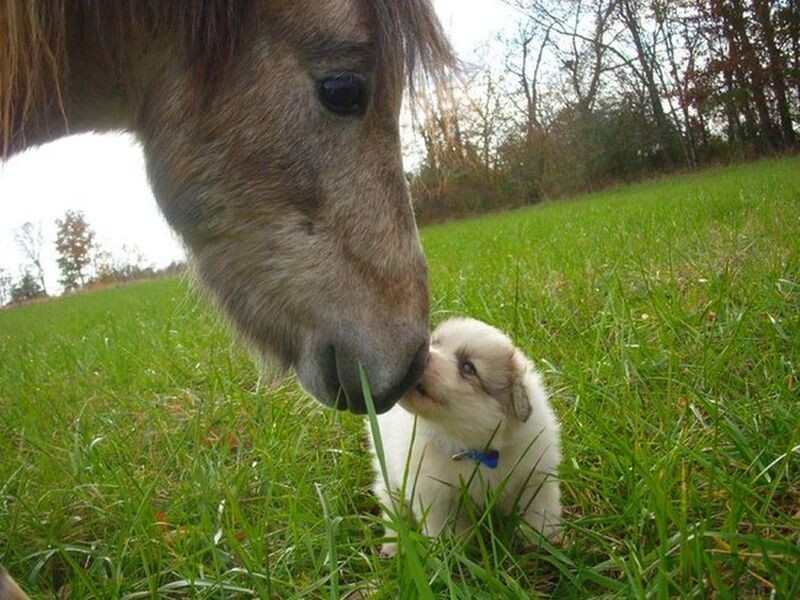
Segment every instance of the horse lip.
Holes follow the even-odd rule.
[[[328,345],[323,351],[319,361],[324,365],[323,375],[326,397],[326,401],[322,403],[333,407],[339,410],[348,410],[348,405],[347,396],[339,380],[336,364],[336,353],[334,345]]]
[[[334,403],[335,408],[340,411],[344,411],[348,410],[348,402],[347,397],[343,389],[339,386]]]
[[[330,345],[326,347],[324,354],[326,359],[326,386],[332,398],[331,405],[341,411],[348,411],[358,414],[363,414],[367,410],[354,405],[349,394],[342,384],[338,371],[338,364],[337,360],[336,349],[334,345]],[[365,406],[362,401],[361,406]]]

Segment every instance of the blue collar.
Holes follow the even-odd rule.
[[[489,449],[484,452],[472,449],[469,449],[462,452],[454,454],[452,457],[453,460],[458,461],[464,458],[468,458],[491,469],[497,468],[499,460],[499,452],[493,449]]]

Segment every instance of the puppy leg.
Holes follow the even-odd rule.
[[[548,477],[538,490],[535,496],[522,504],[527,506],[524,513],[524,520],[548,539],[555,540],[558,533],[562,510],[560,499],[560,489],[558,480],[552,477]]]
[[[444,529],[447,523],[448,517],[447,511],[435,510],[431,510],[426,517],[423,528],[425,535],[429,537],[438,537]]]
[[[386,509],[392,506],[392,500],[382,480],[375,483],[373,490],[382,507],[382,517],[384,524],[384,530],[383,537],[388,538],[394,538],[394,541],[385,542],[381,547],[380,554],[383,557],[391,557],[397,552],[397,532],[391,526],[392,519]]]
[[[454,524],[454,531],[456,536],[462,539],[465,539],[467,534],[471,528],[472,524],[473,524],[470,518],[462,512],[457,515]]]
[[[28,597],[21,589],[2,566],[0,566],[0,600],[28,600]]]
[[[443,531],[447,525],[451,515],[450,502],[440,494],[438,498],[433,502],[427,505],[427,509],[424,514],[418,516],[418,520],[422,521],[424,534],[429,537],[438,537]]]
[[[381,557],[388,558],[394,556],[397,550],[397,533],[389,524],[391,518],[384,510],[382,513],[382,517],[385,523],[383,537],[386,538],[394,538],[394,541],[388,541],[383,543],[381,547],[380,554]]]

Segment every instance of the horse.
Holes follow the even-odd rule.
[[[30,147],[76,132],[121,130],[133,132],[143,146],[149,182],[165,218],[186,245],[196,278],[248,346],[264,361],[294,369],[303,388],[325,405],[364,414],[361,372],[367,377],[378,413],[386,411],[419,377],[427,356],[429,304],[427,272],[403,170],[398,122],[404,90],[422,77],[439,78],[453,65],[452,52],[428,0],[296,0],[4,0],[0,6],[0,138],[3,160]],[[26,597],[0,568],[0,599]]]
[[[74,132],[120,130],[133,132],[143,147],[149,181],[162,213],[186,246],[197,280],[255,354],[268,363],[294,369],[303,388],[325,405],[364,414],[361,372],[367,377],[378,413],[385,411],[418,380],[427,355],[429,304],[427,273],[401,159],[399,116],[404,90],[422,77],[438,78],[454,64],[451,50],[428,0],[85,0],[78,2],[42,0],[4,0],[0,12],[0,128],[3,158],[40,143]]]

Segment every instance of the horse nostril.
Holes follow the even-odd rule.
[[[415,385],[420,380],[429,356],[429,347],[427,339],[416,351],[406,372],[399,383],[380,399],[383,410],[388,410],[394,403],[398,399]]]
[[[375,408],[378,413],[383,413],[389,410],[399,398],[413,387],[420,379],[424,369],[428,353],[428,343],[426,339],[416,350],[406,369],[399,380],[378,382],[378,386],[372,388]],[[356,414],[364,414],[367,410],[356,361],[347,357],[352,356],[338,350],[334,352],[335,356],[337,379],[350,411]]]

